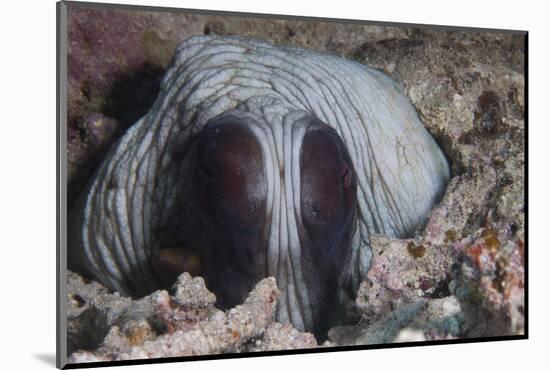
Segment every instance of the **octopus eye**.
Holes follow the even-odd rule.
[[[257,215],[265,209],[266,189],[263,160],[260,143],[249,129],[234,118],[226,118],[210,123],[201,133],[197,147],[197,166],[198,194],[204,211],[211,220],[218,220],[220,228],[226,227],[232,230],[250,230],[259,226]]]
[[[335,232],[349,220],[354,211],[356,190],[354,171],[345,144],[335,131],[321,122],[310,127],[304,136],[301,147],[300,159],[301,179],[301,192],[302,218],[305,227],[311,234],[323,234]]]

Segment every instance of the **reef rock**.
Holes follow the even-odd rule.
[[[69,363],[213,354],[246,351],[264,351],[294,348],[310,348],[318,345],[312,334],[299,332],[288,324],[284,325],[274,322],[275,309],[280,292],[277,287],[274,278],[266,278],[259,282],[243,303],[225,312],[214,307],[215,296],[207,290],[202,277],[193,278],[187,273],[182,273],[173,287],[174,295],[162,290],[137,300],[121,296],[117,293],[110,293],[96,284],[97,294],[79,314],[75,314],[68,319],[72,324],[71,348],[75,349],[69,358]],[[78,290],[82,288],[79,283],[82,279],[78,274],[69,273],[69,286]],[[70,289],[68,300],[72,300],[75,293]]]

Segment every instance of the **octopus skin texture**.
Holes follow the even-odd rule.
[[[407,237],[425,220],[434,204],[443,196],[450,175],[447,160],[398,84],[381,72],[347,59],[303,49],[280,47],[242,37],[197,36],[181,42],[161,83],[160,93],[150,111],[136,123],[113,146],[72,211],[69,222],[69,268],[92,275],[108,287],[127,295],[146,295],[174,278],[155,262],[163,251],[183,246],[199,252],[208,287],[216,294],[219,306],[230,307],[241,302],[255,283],[265,276],[274,276],[282,293],[277,310],[277,321],[292,323],[297,329],[321,333],[343,316],[342,307],[354,295],[370,264],[369,234],[384,234],[391,237]]]

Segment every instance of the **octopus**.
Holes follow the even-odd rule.
[[[160,93],[149,112],[139,120],[114,144],[71,212],[69,222],[68,268],[91,276],[124,295],[142,296],[173,282],[176,276],[200,257],[202,272],[220,307],[229,308],[242,302],[251,288],[263,277],[274,276],[282,293],[277,308],[277,320],[320,335],[345,318],[345,308],[368,272],[372,254],[368,235],[383,234],[392,237],[409,237],[425,220],[444,192],[451,173],[445,155],[425,128],[400,85],[380,71],[344,58],[303,49],[277,46],[243,37],[195,36],[180,43],[161,83]]]

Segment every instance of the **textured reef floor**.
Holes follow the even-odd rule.
[[[402,84],[425,125],[448,155],[453,173],[444,199],[434,209],[426,224],[408,239],[393,240],[381,235],[372,235],[373,260],[367,279],[361,283],[354,306],[349,307],[349,316],[356,318],[357,325],[332,328],[325,343],[318,343],[312,335],[273,321],[278,292],[274,278],[261,280],[243,304],[225,312],[215,307],[215,296],[207,290],[202,278],[183,273],[170,291],[160,291],[133,301],[69,271],[68,280],[68,343],[71,362],[79,362],[253,351],[262,351],[325,346],[514,335],[524,333],[525,199],[524,38],[513,34],[437,31],[422,29],[351,25],[322,22],[290,21],[127,11],[69,9],[69,58],[68,185],[69,205],[74,201],[114,140],[149,108],[158,92],[159,81],[177,42],[195,34],[214,33],[258,37],[277,44],[298,46],[340,55],[380,69]]]

